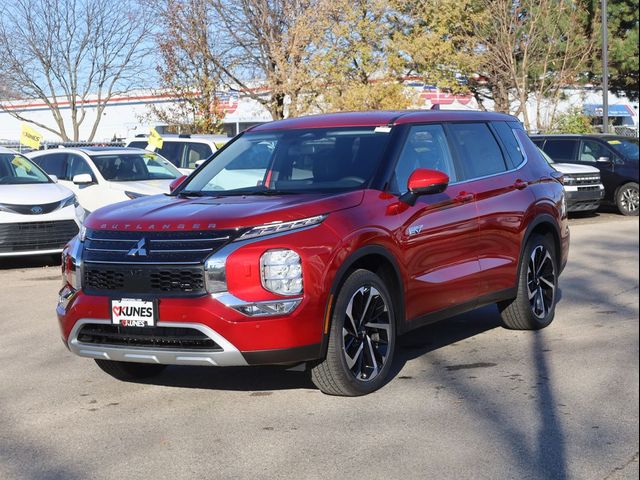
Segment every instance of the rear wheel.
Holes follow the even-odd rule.
[[[120,362],[108,360],[95,359],[96,364],[106,373],[119,380],[132,380],[149,378],[159,374],[166,368],[166,365],[129,362]]]
[[[639,185],[636,183],[627,183],[619,188],[616,194],[616,204],[621,214],[628,216],[638,216],[640,208]]]
[[[394,352],[396,335],[395,312],[390,294],[382,279],[369,270],[355,270],[346,280],[338,293],[333,312],[326,359],[312,369],[312,380],[323,393],[334,395],[349,396],[363,395],[374,391],[384,385],[388,378]]]
[[[557,277],[558,273],[554,243],[549,237],[534,234],[527,243],[519,275],[517,295],[515,299],[506,302],[502,302],[498,305],[501,312],[503,326],[510,329],[531,330],[541,329],[547,326],[553,321],[557,296]]]

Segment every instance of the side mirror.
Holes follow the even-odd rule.
[[[169,188],[170,192],[173,192],[178,186],[182,184],[187,177],[187,175],[183,175],[183,176],[177,178],[170,183]]]
[[[58,183],[58,177],[55,175],[48,175],[51,180],[55,183]]]
[[[89,174],[85,173],[83,174],[78,174],[73,176],[72,181],[74,184],[79,185],[85,185],[89,184],[94,183],[92,176]]]
[[[596,161],[599,163],[603,163],[608,164],[612,163],[610,157],[608,157],[602,156],[604,157],[599,157]]]
[[[424,195],[435,194],[444,192],[448,186],[449,182],[449,177],[444,173],[436,170],[424,169],[416,169],[410,176],[407,183],[407,187],[408,191],[400,197],[400,201],[404,202],[412,206],[414,205],[418,197]]]
[[[195,168],[197,168],[201,166],[206,160],[207,159],[202,159],[195,162]]]

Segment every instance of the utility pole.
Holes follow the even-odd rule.
[[[609,133],[608,96],[608,77],[609,73],[608,64],[608,29],[607,0],[602,0],[602,21],[601,19],[602,27],[602,79],[603,101],[603,133]]]

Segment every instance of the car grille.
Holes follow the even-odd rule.
[[[594,174],[570,175],[571,178],[573,178],[575,182],[574,185],[594,185],[600,184],[601,179],[599,174],[594,173]]]
[[[62,249],[67,242],[78,233],[78,227],[74,220],[67,220],[65,221],[33,222],[0,224],[0,253]]]
[[[161,265],[146,265],[142,264],[124,265],[100,264],[85,263],[83,269],[83,289],[88,294],[111,296],[115,294],[132,294],[174,296],[198,296],[205,294],[204,271],[203,266]]]
[[[234,230],[198,231],[183,231],[173,232],[165,231],[153,232],[88,230],[84,244],[83,261],[88,262],[102,262],[134,264],[152,263],[156,264],[165,263],[201,264],[212,253],[234,239],[240,233]]]
[[[59,201],[54,203],[44,204],[21,205],[15,204],[2,204],[2,207],[15,213],[23,215],[34,215],[47,214],[52,212],[60,208],[63,202]]]
[[[204,350],[211,351],[222,351],[223,349],[204,333],[197,329],[181,327],[126,327],[119,325],[95,324],[88,324],[82,327],[78,335],[78,341],[87,344],[92,344],[135,347],[142,347],[164,349]]]

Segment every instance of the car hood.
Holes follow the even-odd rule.
[[[4,185],[0,185],[0,204],[27,205],[44,205],[60,201],[73,195],[73,192],[67,188],[57,183],[42,183],[40,184]]]
[[[145,195],[156,195],[162,193],[169,193],[169,185],[174,180],[146,180],[142,181],[129,181],[121,182],[113,181],[109,182],[109,188],[122,191],[128,191],[138,193]]]
[[[193,198],[184,198],[161,195],[146,197],[101,208],[92,213],[85,222],[87,227],[93,229],[124,230],[184,230],[229,229],[253,226],[272,222],[297,220],[357,206],[362,202],[364,190],[339,194],[300,194],[269,196],[232,196],[216,198],[197,197]]]
[[[584,165],[564,163],[554,163],[552,167],[564,174],[599,174],[600,170],[594,167]]]

